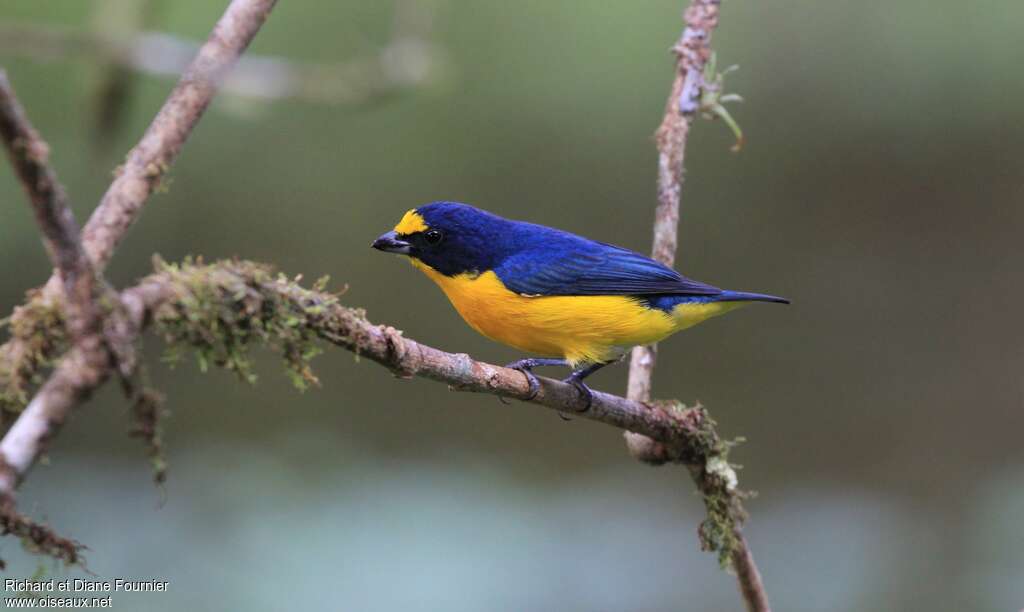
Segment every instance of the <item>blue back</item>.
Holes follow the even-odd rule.
[[[416,209],[430,228],[442,231],[445,238],[433,247],[417,236],[407,237],[413,245],[412,254],[443,274],[478,273],[492,270],[510,290],[526,295],[633,295],[645,298],[652,306],[669,310],[673,304],[689,300],[715,301],[731,294],[738,299],[759,299],[772,297],[726,292],[707,284],[685,278],[677,272],[639,253],[545,226],[506,219],[468,205],[454,202],[435,202]]]

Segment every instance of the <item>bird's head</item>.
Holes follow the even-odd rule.
[[[401,254],[410,257],[415,265],[425,265],[446,276],[452,276],[464,273],[474,274],[493,269],[503,259],[510,246],[512,222],[469,205],[452,202],[435,202],[408,211],[393,230],[378,237],[372,244],[373,248],[386,252]]]

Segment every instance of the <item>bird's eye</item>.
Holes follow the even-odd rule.
[[[431,229],[425,232],[424,237],[427,243],[432,246],[436,246],[442,242],[444,235],[440,230],[435,229]]]

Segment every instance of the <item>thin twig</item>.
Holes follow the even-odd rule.
[[[685,29],[673,49],[677,59],[675,76],[662,121],[656,133],[656,142],[659,153],[657,186],[658,200],[655,216],[652,257],[671,268],[675,264],[681,192],[684,177],[685,146],[692,121],[700,107],[699,102],[704,83],[705,66],[712,55],[710,44],[712,33],[718,24],[720,0],[694,0],[684,13]],[[737,496],[726,506],[733,517],[734,545],[730,561],[737,575],[741,592],[749,611],[765,612],[770,609],[766,593],[758,570],[740,527],[744,515]],[[653,371],[657,357],[656,346],[634,347],[630,363],[627,398],[642,402],[650,399]],[[674,452],[660,441],[632,430],[624,434],[631,454],[643,461],[654,464],[662,464],[672,460]],[[709,495],[707,480],[695,474],[695,480],[705,497]]]
[[[738,545],[733,557],[733,566],[737,576],[740,590],[748,609],[752,612],[770,612],[770,605],[765,587],[751,551],[742,533],[737,533]]]

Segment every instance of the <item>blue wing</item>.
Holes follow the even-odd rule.
[[[677,272],[639,253],[555,230],[549,230],[542,241],[530,240],[531,244],[505,259],[494,271],[509,290],[526,295],[641,295],[658,294],[704,296],[713,296],[722,293],[720,289],[682,276]]]

